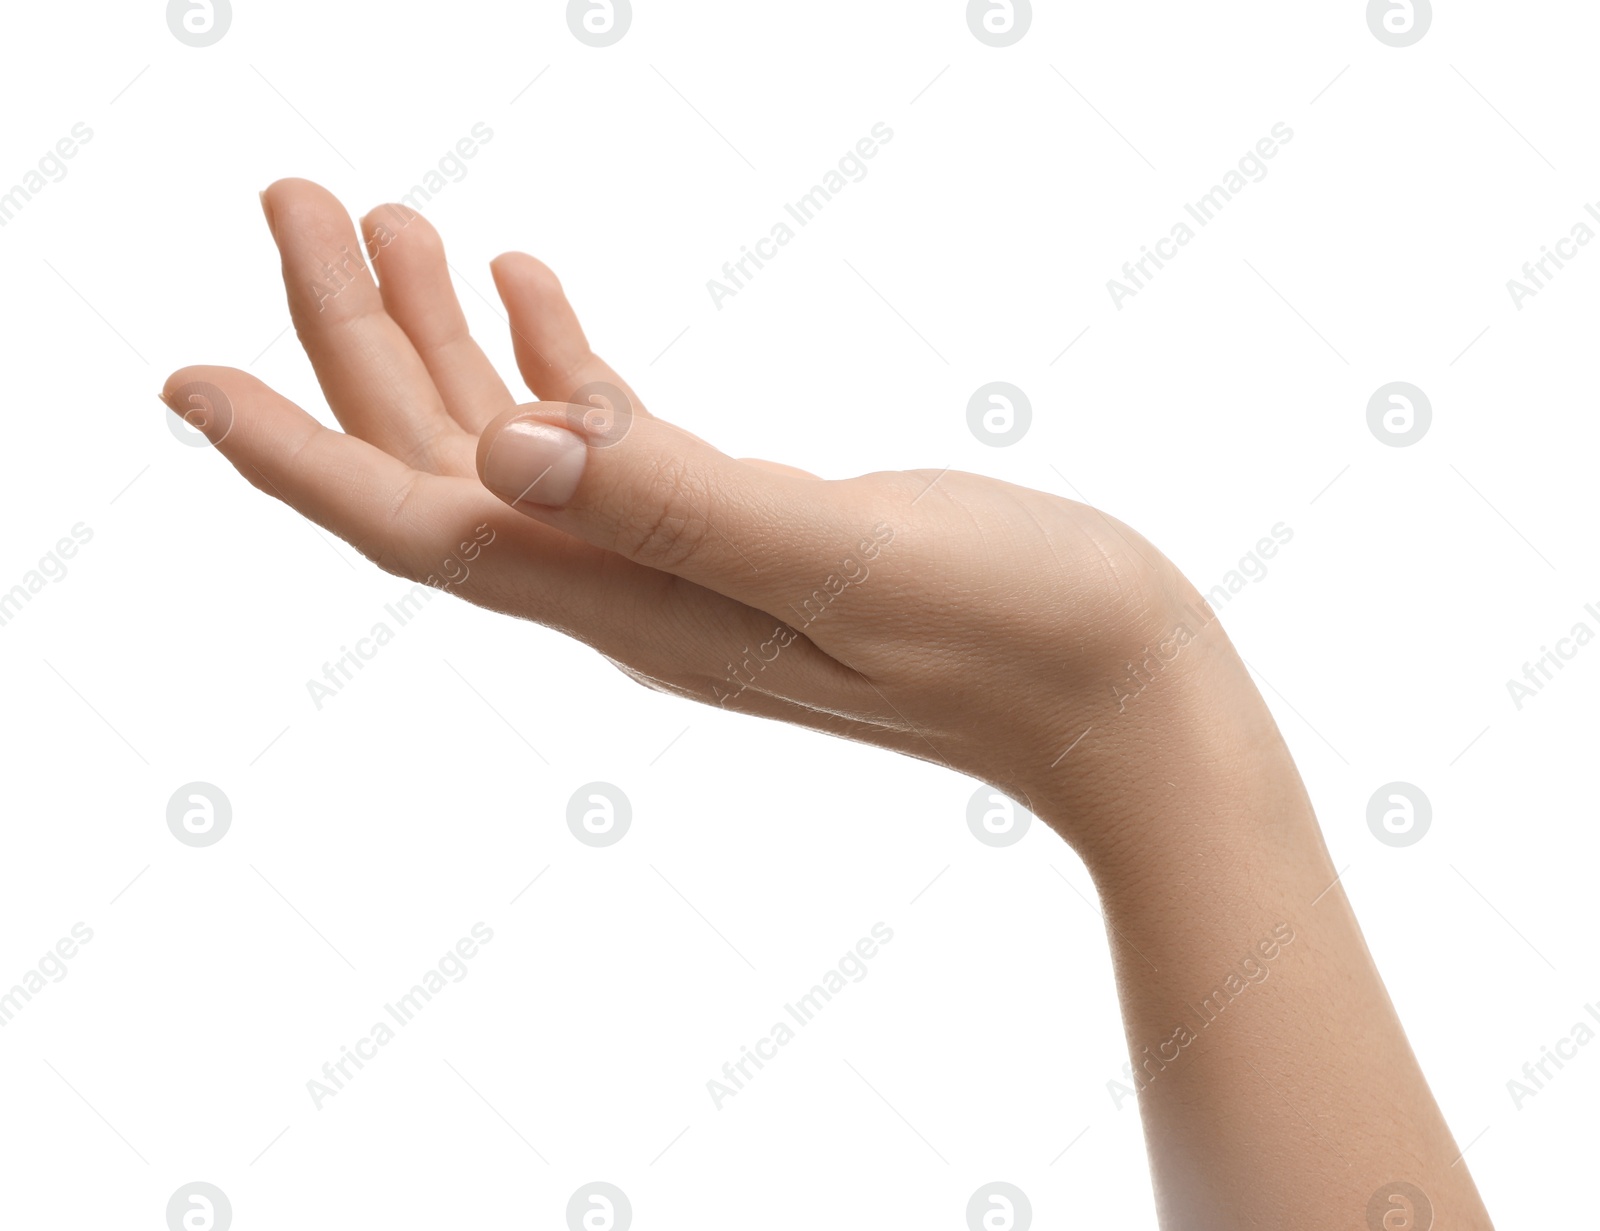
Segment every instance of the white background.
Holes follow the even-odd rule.
[[[977,41],[958,3],[638,4],[628,36],[603,51],[579,43],[556,2],[450,8],[239,0],[227,37],[203,50],[179,43],[156,2],[10,11],[0,183],[15,184],[79,121],[94,137],[0,232],[9,400],[0,590],[17,583],[80,521],[94,537],[1,631],[8,772],[0,888],[0,985],[10,985],[81,920],[95,937],[0,1033],[8,1212],[17,1225],[157,1227],[176,1188],[203,1179],[229,1194],[236,1226],[562,1226],[568,1195],[595,1178],[624,1188],[641,1227],[962,1227],[968,1196],[995,1178],[1028,1192],[1038,1225],[1153,1225],[1138,1111],[1107,1093],[1126,1058],[1104,938],[1081,863],[1042,824],[1005,850],[977,843],[964,822],[973,782],[925,765],[647,693],[556,635],[439,597],[320,712],[305,686],[407,588],[245,484],[217,454],[177,443],[155,396],[168,371],[194,361],[242,366],[328,419],[292,330],[256,191],[284,174],[320,180],[358,213],[408,192],[479,121],[495,135],[426,210],[445,236],[469,320],[506,375],[515,374],[485,262],[511,247],[539,254],[560,272],[596,345],[663,415],[737,454],[777,458],[826,474],[951,465],[1090,500],[1141,528],[1207,590],[1280,521],[1294,539],[1221,613],[1294,750],[1378,964],[1485,1199],[1504,1225],[1565,1225],[1589,1197],[1600,1046],[1589,1046],[1519,1111],[1505,1085],[1600,1000],[1594,941],[1596,645],[1518,711],[1505,684],[1600,602],[1592,541],[1597,244],[1518,310],[1505,285],[1600,200],[1593,122],[1594,5],[1455,3],[1407,50],[1372,36],[1361,3],[1042,5],[1025,39],[1001,51]],[[719,1112],[704,1085],[880,920],[895,938],[801,1036]],[[427,1010],[319,1112],[305,1086],[479,920],[495,938]],[[704,285],[881,120],[895,138],[744,292],[715,309]],[[1116,309],[1105,285],[1280,121],[1294,140],[1145,290]],[[633,829],[613,848],[581,846],[564,823],[568,796],[591,779],[616,783],[633,801]],[[1035,420],[1020,444],[992,449],[967,430],[966,398],[994,379],[1026,390]],[[189,849],[166,829],[167,799],[195,779],[227,792],[233,827],[215,847]],[[1434,824],[1418,845],[1390,849],[1366,828],[1367,798],[1394,779],[1427,792]],[[1426,390],[1435,418],[1420,444],[1390,448],[1367,428],[1367,398],[1395,379]]]

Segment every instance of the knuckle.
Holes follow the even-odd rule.
[[[449,462],[448,444],[456,436],[456,428],[453,422],[444,423],[435,421],[419,428],[401,456],[401,460],[416,471],[405,487],[404,499],[409,499],[412,490],[423,472],[437,472]]]
[[[654,462],[645,490],[647,497],[640,514],[624,529],[623,551],[634,559],[671,572],[698,555],[714,531],[708,513],[712,497],[703,480],[681,458],[667,457]]]
[[[424,476],[421,471],[412,471],[396,490],[390,499],[382,520],[384,529],[391,535],[400,534],[404,532],[408,516],[408,511]]]
[[[371,533],[352,543],[356,550],[383,572],[410,581],[420,580],[408,559],[409,553],[401,549],[409,533],[409,513],[423,475],[414,472],[391,496]]]
[[[594,355],[585,347],[558,356],[553,359],[545,358],[545,362],[549,370],[547,374],[561,394],[558,400],[569,401],[585,383],[585,378],[590,370]]]

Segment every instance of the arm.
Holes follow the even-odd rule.
[[[359,240],[336,199],[315,184],[283,180],[262,195],[298,333],[343,432],[331,430],[243,371],[192,367],[170,377],[163,395],[252,483],[349,541],[385,570],[572,635],[645,685],[709,704],[810,727],[943,764],[1010,792],[1046,819],[1082,854],[1106,900],[1130,1045],[1146,1078],[1142,1098],[1163,1218],[1167,1226],[1359,1227],[1371,1193],[1397,1178],[1420,1186],[1450,1226],[1488,1226],[1339,890],[1294,766],[1246,672],[1191,585],[1138,533],[1081,504],[974,475],[925,469],[827,481],[789,467],[738,460],[649,413],[623,378],[593,352],[555,275],[531,257],[508,253],[491,266],[511,324],[518,369],[538,401],[519,403],[467,333],[437,233],[414,211],[390,205],[368,214]],[[847,431],[840,406],[804,407],[810,431]],[[780,413],[781,400],[759,393],[744,400],[749,414]],[[1426,1231],[1391,1217],[1381,1231]]]
[[[1266,1226],[1370,1228],[1379,1231],[1490,1227],[1489,1219],[1412,1053],[1342,889],[1287,747],[1232,646],[1196,595],[1176,617],[1196,635],[1165,666],[1138,675],[1149,682],[1119,708],[1108,685],[1103,709],[1082,715],[1091,732],[1071,754],[1079,763],[1062,796],[1043,805],[1052,816],[1097,811],[1096,838],[1082,850],[1102,897],[1162,1225],[1189,1228]]]

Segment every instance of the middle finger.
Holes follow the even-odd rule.
[[[450,475],[473,475],[475,442],[451,418],[423,362],[399,325],[387,314],[350,221],[338,199],[317,184],[293,179],[276,182],[263,195],[263,206],[282,257],[283,275],[293,322],[331,408],[346,430],[385,450],[414,468]]]

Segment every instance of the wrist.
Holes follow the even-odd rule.
[[[1243,663],[1216,618],[1199,602],[1176,612],[1100,674],[1100,681],[1085,688],[1055,721],[1052,736],[1035,740],[1036,747],[1049,750],[1048,759],[1018,777],[1031,808],[1073,846],[1104,893],[1188,875],[1223,851],[1253,844],[1262,851],[1298,858],[1321,843],[1308,798],[1280,732]]]

